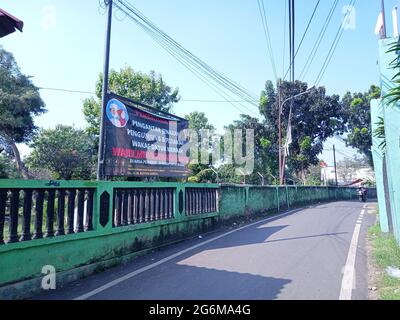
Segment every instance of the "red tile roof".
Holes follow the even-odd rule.
[[[20,20],[10,14],[4,10],[0,8],[0,37],[3,37],[7,35],[16,31],[16,29],[17,29],[22,32],[24,24],[23,21]]]

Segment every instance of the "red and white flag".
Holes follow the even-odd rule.
[[[382,12],[381,12],[378,17],[375,29],[375,34],[380,36],[383,37],[384,27],[384,17]]]

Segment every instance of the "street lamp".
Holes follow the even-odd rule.
[[[275,182],[276,185],[278,181],[277,177],[276,177],[272,174],[271,173],[267,173],[268,175],[272,177]]]
[[[284,181],[285,169],[286,159],[287,155],[285,153],[283,159],[281,162],[282,156],[282,147],[281,128],[279,128],[280,133],[279,144],[279,162],[280,160],[279,167],[279,172],[280,184],[283,185]],[[316,87],[314,86],[303,92],[286,99],[281,105],[279,109],[279,119],[280,119],[283,112],[284,105],[288,102],[294,99],[309,93],[310,92]],[[288,123],[288,128],[290,128],[291,119],[292,115],[292,108],[290,108],[289,118]],[[278,122],[281,123],[281,121]]]
[[[219,175],[217,170],[215,170],[212,166],[208,167],[216,174],[217,179],[217,183],[219,183]]]
[[[285,104],[291,100],[299,97],[309,93],[311,91],[316,87],[314,86],[309,89],[301,93],[291,97],[287,99],[282,103],[281,112],[283,111],[283,108]]]
[[[262,185],[263,186],[265,186],[265,178],[261,173],[257,172],[257,173],[261,179]]]

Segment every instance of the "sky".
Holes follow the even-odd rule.
[[[1,1],[0,7],[25,22],[23,33],[17,32],[0,40],[0,45],[13,53],[23,73],[32,76],[35,86],[68,89],[93,92],[99,74],[103,69],[105,29],[105,12],[101,5],[103,0],[15,0]],[[178,42],[226,76],[239,83],[255,96],[259,96],[267,80],[274,80],[273,70],[267,50],[257,0],[207,0],[197,1],[179,0],[128,0],[138,9]],[[161,74],[168,85],[179,88],[183,100],[174,106],[173,113],[183,116],[193,111],[202,111],[219,130],[238,119],[241,113],[228,103],[217,102],[209,103],[184,100],[222,100],[219,96],[180,64],[121,12],[115,11],[113,19],[110,67],[117,70],[125,66],[131,66],[134,70],[146,72],[153,70]],[[370,85],[379,83],[378,54],[378,40],[374,30],[380,8],[380,0],[358,0],[355,5],[354,28],[345,30],[340,43],[321,83],[329,94],[343,94],[348,91],[357,92],[366,92]],[[43,128],[52,128],[59,124],[73,125],[79,129],[86,126],[82,111],[82,100],[91,95],[40,90],[48,112],[36,119],[36,124]],[[264,0],[278,78],[288,66],[288,45],[284,46],[285,0]],[[313,85],[344,16],[343,9],[351,0],[339,0],[339,4],[312,67],[304,80]],[[334,0],[322,0],[318,8],[314,20],[296,58],[296,75],[298,76],[308,57]],[[296,46],[303,34],[317,0],[296,0]],[[321,157],[331,165],[333,161],[332,144],[343,154],[338,154],[338,160],[356,153],[339,141],[330,139],[326,144],[326,150]],[[392,33],[391,9],[400,1],[386,0],[388,34]],[[252,116],[258,115],[257,108],[248,106],[253,111]],[[30,150],[22,145],[22,152],[25,156]]]

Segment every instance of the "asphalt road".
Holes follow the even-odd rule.
[[[208,300],[212,299],[235,300],[303,299],[308,300],[338,300],[343,290],[344,269],[348,271],[346,276],[351,286],[350,291],[351,299],[367,299],[368,291],[365,245],[367,230],[376,220],[376,216],[371,209],[375,207],[374,203],[363,204],[358,202],[338,202],[313,206],[236,229],[218,231],[194,240],[187,241],[150,254],[127,264],[90,277],[52,292],[45,292],[34,299],[71,299],[188,300]],[[359,225],[359,237],[355,237],[357,221]],[[351,251],[354,251],[355,260],[352,265]],[[365,211],[365,215],[360,218],[361,211]],[[353,250],[350,249],[353,242]]]

